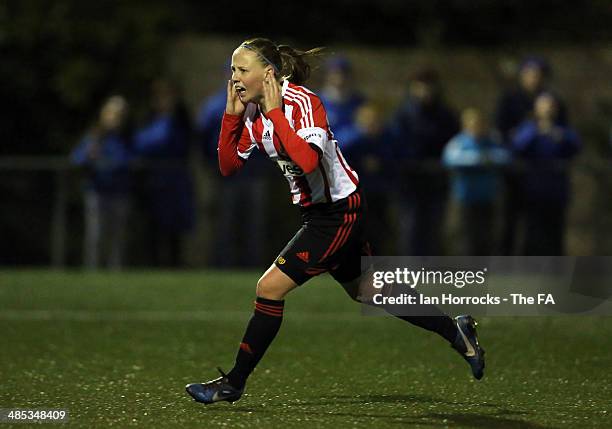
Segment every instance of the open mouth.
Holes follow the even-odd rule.
[[[237,93],[240,97],[243,97],[246,92],[246,89],[242,87],[238,86],[235,86],[235,89]]]

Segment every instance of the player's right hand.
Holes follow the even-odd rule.
[[[237,93],[233,83],[230,78],[227,85],[227,94],[226,113],[232,115],[242,116],[246,108],[245,104],[241,101]]]

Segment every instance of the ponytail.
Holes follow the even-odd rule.
[[[280,53],[282,64],[281,75],[295,84],[300,85],[304,83],[309,79],[311,71],[311,67],[307,60],[308,58],[320,56],[324,48],[316,48],[305,51],[297,50],[287,45],[279,45],[278,49]]]
[[[310,78],[311,66],[307,60],[311,58],[321,56],[324,48],[320,47],[304,51],[299,50],[287,45],[282,45],[276,46],[273,42],[268,39],[262,38],[254,38],[245,41],[239,46],[256,52],[262,64],[271,65],[278,76],[300,86]]]

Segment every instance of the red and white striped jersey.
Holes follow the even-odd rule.
[[[255,103],[249,103],[239,125],[237,116],[225,115],[220,138],[219,149],[220,164],[223,172],[223,151],[236,150],[240,162],[233,162],[232,169],[239,169],[256,147],[267,155],[270,159],[277,164],[288,181],[293,203],[306,207],[317,203],[334,202],[347,197],[356,189],[358,182],[358,175],[347,163],[340,150],[329,125],[324,107],[318,96],[304,87],[292,84],[285,80],[282,85],[283,109],[284,118],[278,109],[271,111],[266,118]],[[287,152],[296,153],[296,146],[310,152],[312,147],[319,155],[319,161],[312,171],[306,173]],[[229,146],[223,141],[231,138],[237,141],[234,145]],[[292,150],[287,150],[288,144],[292,144]],[[282,121],[288,122],[289,128]]]

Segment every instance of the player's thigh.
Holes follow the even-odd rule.
[[[280,300],[284,299],[285,295],[298,286],[288,275],[284,273],[273,263],[260,278],[257,283],[256,293],[258,297],[275,300]]]
[[[349,281],[340,282],[340,284],[349,297],[355,301],[366,304],[373,302],[373,296],[381,291],[373,287],[372,270],[368,269],[360,274],[359,277]]]
[[[371,252],[369,243],[361,233],[357,233],[353,240],[348,243],[341,256],[338,265],[329,272],[335,280],[340,284],[351,299],[360,302],[367,302],[373,293],[372,288],[372,276],[369,258],[371,257]],[[362,260],[365,256],[368,260]]]

